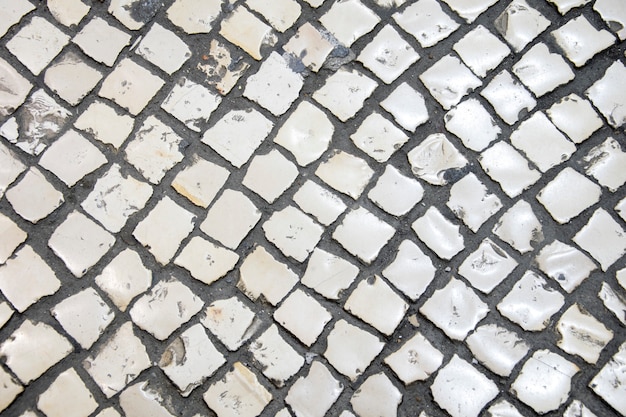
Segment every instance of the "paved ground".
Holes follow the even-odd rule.
[[[621,0],[417,0],[47,0],[0,0],[0,406],[6,416],[313,416],[609,416],[626,414],[626,183],[625,3]]]

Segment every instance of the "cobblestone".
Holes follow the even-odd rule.
[[[626,4],[620,0],[0,0],[0,415],[20,417],[265,417],[614,416],[626,414],[626,194]]]

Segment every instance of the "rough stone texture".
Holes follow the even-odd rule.
[[[100,416],[266,417],[509,416],[617,415],[626,413],[623,340],[626,305],[625,136],[626,83],[623,0],[287,0],[275,1],[211,0],[0,0],[0,375],[0,414],[10,416]],[[70,412],[62,406],[75,393],[77,402]],[[67,145],[71,135],[80,135],[79,147]],[[536,388],[549,378],[550,392]]]

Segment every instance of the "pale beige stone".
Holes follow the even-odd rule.
[[[626,163],[626,152],[622,151],[620,143],[612,137],[608,137],[602,144],[596,146],[583,158],[585,171],[589,175],[593,176],[602,186],[606,187],[612,192],[616,192],[622,185],[626,183],[626,170],[621,169]]]
[[[0,369],[0,412],[6,409],[24,389],[18,381],[7,372],[3,369]]]
[[[482,225],[492,216],[502,208],[502,204],[499,198],[488,190],[486,186],[472,173],[470,173],[454,184],[450,190],[450,197],[446,205],[475,233],[479,230]]]
[[[207,122],[213,111],[217,108],[221,101],[221,97],[210,91],[201,85],[193,82],[183,76],[176,84],[163,102],[161,106],[164,110],[171,114],[183,123],[190,129],[197,132],[201,132],[201,126]]]
[[[464,340],[468,333],[475,329],[477,323],[487,316],[489,308],[476,294],[473,290],[460,280],[452,277],[445,287],[437,290],[434,293],[419,310],[420,312],[444,332],[450,338],[454,340]]]
[[[561,340],[556,344],[563,350],[568,353],[582,357],[588,363],[595,364],[599,358],[603,350],[613,337],[613,332],[606,327],[591,314],[581,309],[578,304],[574,304],[562,315],[556,327],[561,336]]]
[[[255,300],[262,296],[273,305],[277,305],[297,283],[298,277],[288,266],[278,261],[262,246],[257,246],[251,254],[247,256],[240,267],[240,279],[237,285],[250,299]]]
[[[227,188],[212,206],[209,211],[206,218],[200,226],[200,229],[209,236],[215,239],[230,249],[235,250],[261,218],[261,213],[255,205],[241,192],[228,189]]]
[[[3,12],[3,18],[0,22],[0,36],[4,36],[10,27],[19,22],[23,16],[36,8],[29,0],[0,0],[0,8]]]
[[[263,16],[274,28],[280,32],[284,32],[293,25],[300,15],[301,9],[300,5],[294,0],[274,0],[270,2],[263,0],[246,0],[246,5]]]
[[[208,54],[202,56],[202,62],[198,63],[197,68],[206,74],[206,82],[213,87],[223,96],[229,93],[239,79],[251,65],[245,61],[243,53],[238,50],[231,50],[218,40],[212,39],[209,45]]]
[[[385,344],[376,336],[341,319],[334,326],[327,338],[327,346],[324,356],[334,368],[354,382],[361,374],[365,372],[374,358],[380,353]]]
[[[280,128],[273,141],[282,146],[293,154],[299,165],[306,166],[318,159],[328,148],[331,142],[334,132],[334,127],[322,110],[317,107],[308,101],[303,101],[296,108]]]
[[[396,329],[408,309],[409,305],[397,294],[379,276],[374,276],[361,281],[345,302],[344,307],[346,310],[370,324],[384,334],[390,336]]]
[[[49,325],[42,322],[36,322],[27,319],[0,345],[0,353],[5,359],[6,366],[25,384],[35,380],[45,373],[48,369],[72,352],[73,348],[69,341],[58,333]]]
[[[169,411],[165,406],[165,402],[160,393],[155,389],[151,387],[148,381],[139,382],[124,390],[120,395],[119,401],[126,417],[138,417],[148,415],[152,417],[174,417],[174,414]]]
[[[244,92],[244,96],[256,102],[276,116],[284,114],[298,97],[300,91],[304,84],[302,75],[293,71],[287,60],[274,50],[263,62],[258,72],[248,77]]]
[[[299,378],[295,382],[290,389],[285,400],[294,411],[297,417],[324,417],[330,408],[338,398],[344,387],[320,361],[314,361],[310,366],[308,374]]]
[[[176,0],[167,11],[167,16],[169,20],[189,34],[206,33],[210,32],[214,22],[221,12],[221,7],[225,0]]]
[[[84,3],[80,0],[47,0],[47,6],[53,16],[57,21],[65,26],[70,26],[79,24],[84,17],[90,10],[90,6]]]
[[[417,300],[426,290],[435,277],[436,270],[431,259],[414,243],[408,239],[402,241],[398,247],[394,260],[382,271],[382,275],[386,278],[399,290],[413,301]]]
[[[209,146],[234,166],[240,168],[247,162],[270,132],[274,124],[257,110],[251,108],[243,110],[232,110],[225,115],[210,128],[205,132],[201,141]]]
[[[254,417],[258,415],[262,412],[272,399],[272,395],[264,386],[260,384],[254,373],[247,368],[240,362],[236,362],[233,367],[232,371],[227,374],[220,380],[211,385],[205,393],[203,397],[208,406],[216,413],[218,417]],[[244,401],[240,400],[243,398],[247,399]]]
[[[257,326],[255,326],[255,313],[251,310],[237,297],[217,300],[211,303],[204,311],[204,316],[200,318],[200,322],[216,336],[229,350],[234,352],[245,342],[249,339]]]
[[[65,331],[81,345],[85,349],[89,349],[98,339],[114,318],[114,313],[93,288],[90,287],[78,293],[68,297],[51,309],[52,314],[62,326]]]
[[[363,207],[359,207],[347,214],[340,225],[336,228],[332,235],[333,239],[340,243],[347,251],[356,256],[365,263],[369,264],[375,261],[383,247],[386,245],[396,232],[395,228],[390,225]]]
[[[322,227],[314,222],[312,219],[293,206],[289,206],[282,210],[274,212],[268,221],[263,224],[263,229],[268,240],[274,244],[285,255],[293,258],[300,262],[304,262],[319,241],[324,231]]]
[[[6,61],[0,58],[0,116],[7,116],[12,113],[23,103],[32,87],[32,84],[17,71]]]
[[[200,324],[195,324],[175,338],[164,351],[159,362],[159,366],[176,385],[183,396],[187,397],[198,386],[217,371],[226,361],[224,357],[207,336],[205,328]]]
[[[479,327],[466,339],[466,343],[476,358],[488,368],[495,373],[501,376],[505,377],[509,376],[518,362],[525,357],[530,348],[529,344],[524,341],[518,334],[508,330],[506,328],[493,324],[489,324]]]
[[[40,396],[37,402],[38,409],[44,412],[47,417],[83,417],[88,415],[97,409],[98,404],[74,368],[70,368],[59,375]]]
[[[359,0],[343,0],[345,1],[335,2],[332,6],[319,20],[325,28],[329,30],[337,40],[347,47],[349,47],[358,39],[372,30],[380,20],[376,14]]]
[[[25,105],[21,107],[17,113],[0,127],[0,134],[10,142],[23,151],[34,156],[38,155],[50,144],[55,140],[67,124],[72,113],[63,107],[41,88],[31,94]]]
[[[449,363],[439,371],[430,388],[436,403],[454,417],[477,417],[485,405],[496,397],[499,391],[496,384],[467,362],[455,354]]]
[[[208,285],[216,281],[221,278],[234,268],[239,258],[238,254],[222,247],[216,245],[198,236],[194,236],[182,250],[174,262],[175,264],[183,267],[189,271],[194,278]]]
[[[69,130],[51,145],[40,158],[39,165],[53,173],[69,187],[73,186],[87,175],[94,171],[107,162],[105,155],[94,145],[78,132],[74,130]]]
[[[333,49],[333,45],[321,32],[308,22],[301,26],[293,37],[285,44],[284,49],[302,61],[302,63],[314,72],[317,72],[322,66],[327,57]]]
[[[22,177],[20,181],[6,192],[6,198],[17,213],[23,218],[34,224],[46,217],[60,206],[64,201],[63,194],[56,189],[37,168],[33,167]]]
[[[419,55],[398,33],[391,25],[386,25],[378,32],[366,47],[362,49],[357,59],[378,76],[385,84],[390,84],[406,71],[409,67],[419,59]]]
[[[317,247],[311,255],[308,262],[307,267],[301,279],[301,283],[312,289],[327,298],[335,300],[339,298],[342,291],[348,288],[359,273],[359,268],[343,258],[332,254]]]
[[[549,288],[545,279],[532,271],[527,271],[523,276],[497,306],[498,309],[502,315],[521,326],[525,331],[540,331],[546,328],[550,323],[550,319],[563,305],[565,301],[564,297],[556,290]]]
[[[442,364],[443,360],[443,354],[430,343],[431,342],[418,332],[408,340],[396,351],[385,358],[385,362],[404,383],[408,385],[418,380],[425,380],[431,376]]]
[[[398,24],[403,29],[412,35],[420,44],[424,48],[432,47],[447,37],[452,33],[458,29],[460,25],[445,12],[437,0],[419,0],[403,10],[401,13],[394,13],[393,18]]]
[[[121,172],[121,166],[114,163],[105,174],[98,179],[92,191],[81,205],[84,210],[111,232],[116,233],[122,229],[131,216],[143,208],[153,193],[152,187],[148,184],[137,180],[130,175]]]
[[[240,47],[255,59],[262,60],[261,48],[265,45],[271,46],[276,43],[276,37],[272,32],[272,28],[261,21],[245,8],[240,5],[229,15],[222,21],[219,33],[231,42]]]
[[[110,99],[122,107],[126,109],[135,116],[142,111],[153,97],[164,84],[163,80],[135,62],[130,58],[124,58],[107,77],[102,84],[98,94],[103,97]]]
[[[94,138],[103,143],[112,145],[116,149],[120,148],[133,129],[134,123],[134,119],[128,115],[119,113],[113,108],[102,101],[96,100],[90,104],[88,108],[79,116],[74,125],[78,129],[91,134]]]
[[[86,63],[76,54],[72,52],[68,52],[60,59],[46,70],[44,78],[44,82],[63,99],[73,106],[78,105],[82,100],[96,85],[102,77],[102,73]]]
[[[542,15],[539,11],[532,7],[524,0],[513,0],[494,22],[497,30],[512,47],[515,52],[520,52],[534,39],[549,26],[551,22]]]
[[[330,191],[316,183],[310,180],[306,181],[293,196],[293,201],[306,213],[314,216],[319,223],[328,226],[334,222],[347,208],[346,204],[336,195]]]
[[[61,284],[53,270],[45,262],[29,245],[26,245],[18,251],[13,258],[9,259],[6,264],[0,267],[0,289],[3,294],[18,311],[22,312],[43,297],[54,294],[60,288]]]
[[[261,365],[263,374],[279,386],[283,386],[286,381],[299,371],[305,362],[304,358],[287,342],[284,339],[280,334],[276,325],[272,324],[269,328],[254,341],[250,345],[249,349],[257,362]]]
[[[81,277],[103,257],[115,243],[116,238],[81,212],[75,210],[70,213],[62,224],[57,228],[49,239],[48,246],[53,250],[55,254],[61,258],[67,267],[77,278]]]
[[[195,216],[190,212],[180,206],[169,197],[164,196],[140,223],[138,224],[133,232],[133,236],[150,251],[157,261],[163,265],[167,265],[171,260],[177,251],[181,243],[191,232],[194,226],[195,220]]]
[[[542,112],[536,112],[532,116],[521,123],[516,130],[511,133],[510,138],[511,144],[524,153],[528,159],[532,161],[540,171],[545,172],[551,168],[567,161],[576,150],[576,146],[571,142],[560,132],[556,128],[549,120],[547,116]]]
[[[123,24],[123,25],[132,30],[137,30],[142,28],[145,24],[143,20],[148,20],[157,12],[158,8],[162,6],[162,3],[150,3],[144,4],[144,8],[138,16],[135,13],[138,7],[139,0],[112,0],[107,11],[111,14]],[[137,20],[138,18],[142,20]]]
[[[503,214],[492,230],[498,237],[506,242],[522,254],[529,252],[543,240],[543,230],[542,225],[536,216],[529,203],[523,200],[520,200]]]
[[[4,144],[0,142],[0,198],[4,195],[5,191],[26,168],[26,167],[15,154]]]
[[[155,23],[147,34],[143,37],[135,52],[147,60],[157,66],[170,75],[177,71],[191,55],[191,51],[184,41],[182,40],[172,32]]]
[[[329,110],[343,122],[345,122],[355,116],[363,106],[366,99],[373,93],[378,83],[354,69],[350,70],[343,67],[326,79],[325,84],[313,94],[313,98],[320,104]]]
[[[360,386],[351,398],[350,402],[354,411],[361,417],[396,417],[398,407],[402,400],[402,394],[384,373],[380,373],[370,376]]]
[[[164,340],[183,324],[200,311],[204,304],[202,300],[198,297],[183,283],[173,277],[156,284],[151,290],[136,301],[130,311],[130,315],[134,323],[151,334],[159,340]]]
[[[27,234],[9,218],[3,214],[0,213],[0,236],[2,236],[2,240],[0,240],[0,265],[5,263],[13,253],[16,248],[27,239]]]
[[[177,164],[183,160],[184,155],[179,148],[184,139],[176,133],[173,129],[164,123],[154,115],[150,115],[144,122],[141,127],[135,134],[133,139],[126,147],[125,152],[125,159],[129,162],[149,181],[153,184],[159,184],[167,172]]]
[[[451,259],[464,249],[465,245],[463,236],[460,232],[460,227],[446,218],[436,207],[432,206],[412,224],[412,228],[415,232],[419,239],[423,242],[442,259],[449,260]]]
[[[10,40],[6,44],[7,49],[14,55],[35,75],[39,75],[44,68],[60,53],[64,46],[68,43],[70,38],[64,33],[47,20],[38,16],[34,16],[30,23],[25,26]]]
[[[120,392],[144,370],[151,366],[145,347],[139,338],[134,335],[132,322],[124,322],[117,330],[99,349],[83,361],[83,366],[99,387],[107,398],[111,397]]]
[[[342,151],[338,151],[332,155],[329,159],[319,165],[314,174],[321,179],[327,184],[336,190],[349,196],[356,200],[364,190],[374,173],[366,161],[351,154]]]
[[[242,181],[243,185],[257,194],[270,204],[274,203],[291,185],[296,179],[299,173],[295,165],[285,157],[277,150],[273,148],[269,153],[255,156],[249,165],[245,176]]]
[[[95,60],[112,68],[123,48],[127,46],[131,40],[131,36],[125,32],[115,27],[110,25],[103,19],[99,17],[95,17],[87,23],[77,35],[73,38],[73,42],[79,46],[86,54]]]
[[[465,167],[468,163],[467,159],[463,155],[443,133],[435,133],[427,137],[423,140],[418,145],[408,152],[407,157],[413,173],[422,180],[434,185],[446,185],[448,181],[446,173]]]
[[[619,413],[626,414],[626,401],[622,395],[622,389],[626,381],[621,371],[626,363],[626,343],[622,343],[614,355],[593,379],[589,385],[594,391],[614,408]]]
[[[372,112],[361,124],[355,132],[350,137],[353,143],[360,149],[376,161],[380,163],[384,163],[410,139],[402,130],[398,128],[390,121],[377,112]]]
[[[297,289],[288,296],[274,313],[274,319],[306,345],[311,346],[317,339],[324,329],[326,324],[332,319],[332,316],[320,303],[300,289]]]
[[[534,93],[536,97],[540,97],[561,85],[569,82],[576,77],[574,73],[561,55],[555,53],[551,53],[547,46],[542,43],[538,43],[525,53],[512,68],[513,73],[519,78],[526,87]]]
[[[571,388],[571,381],[575,374],[579,371],[579,367],[559,355],[545,349],[536,351],[526,362],[522,368],[520,373],[511,386],[511,391],[523,402],[540,414],[544,414],[557,409],[568,400]]]
[[[145,267],[140,257],[134,250],[127,248],[116,256],[102,271],[95,279],[96,283],[109,297],[118,308],[122,311],[126,311],[126,309],[134,297],[144,292],[151,286],[152,280],[152,274],[150,270]]]
[[[626,252],[626,233],[621,225],[615,221],[607,211],[602,208],[598,208],[593,214],[586,225],[574,236],[573,241],[590,254],[595,259],[599,262],[603,271],[606,271],[610,266],[621,258]]]

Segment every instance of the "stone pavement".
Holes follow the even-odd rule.
[[[235,417],[550,416],[614,416],[626,414],[626,58],[626,1],[613,0],[0,0],[0,408],[4,417],[204,416]]]

